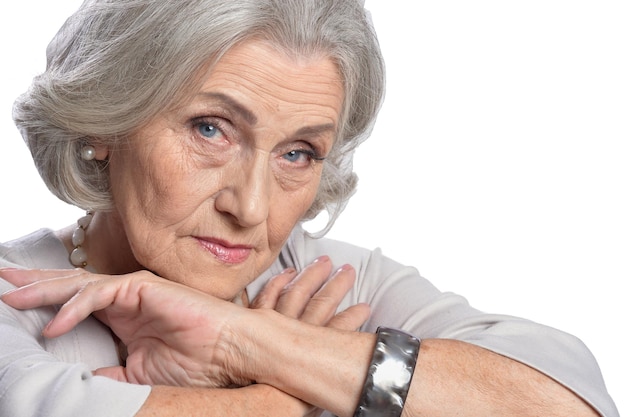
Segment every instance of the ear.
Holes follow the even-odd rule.
[[[109,155],[109,148],[106,146],[102,144],[96,143],[93,144],[94,147],[96,152],[95,159],[98,160],[102,161],[107,159]]]

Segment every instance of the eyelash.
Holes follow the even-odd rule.
[[[217,118],[200,117],[192,119],[192,127],[195,132],[206,138],[207,137],[199,132],[200,127],[205,126],[212,126],[216,129],[220,131],[223,135],[228,136],[227,132],[228,128],[227,129],[226,123]]]
[[[327,158],[319,155],[319,153],[314,149],[293,149],[285,154],[285,155],[293,152],[298,152],[306,155],[310,158],[315,161],[323,161]]]
[[[228,138],[230,135],[228,132],[228,121],[223,121],[218,117],[198,117],[193,119],[192,120],[192,127],[195,133],[201,136],[203,140],[208,140],[207,136],[200,133],[199,129],[203,126],[212,126],[220,132],[220,133]],[[305,155],[313,161],[320,162],[324,161],[326,157],[321,155],[317,148],[313,145],[305,141],[310,148],[310,149],[301,147],[290,150],[284,153],[283,156],[293,153],[300,153]]]

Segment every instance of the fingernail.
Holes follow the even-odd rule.
[[[312,262],[315,263],[320,263],[327,262],[331,259],[328,256],[324,255],[317,258]]]
[[[289,268],[285,268],[281,273],[282,274],[291,274],[296,272],[295,268],[291,267],[287,267]]]
[[[354,269],[351,265],[347,264],[346,264],[342,266],[336,271],[339,272],[353,271]]]

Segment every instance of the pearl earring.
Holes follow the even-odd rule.
[[[94,147],[90,145],[86,145],[82,147],[81,152],[81,156],[83,160],[88,160],[86,161],[92,160],[94,159],[96,155],[96,151]]]

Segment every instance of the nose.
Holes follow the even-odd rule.
[[[223,173],[229,177],[224,179],[225,185],[219,192],[215,201],[216,209],[220,212],[230,216],[240,227],[252,227],[262,223],[268,218],[270,197],[271,179],[271,173],[269,165],[269,156],[268,152],[257,151],[249,158],[244,158],[232,163],[230,171]]]

